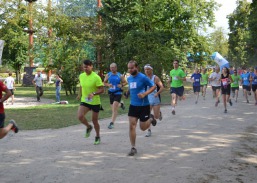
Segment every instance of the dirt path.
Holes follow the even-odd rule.
[[[25,107],[36,106],[46,104],[50,104],[56,101],[49,99],[41,98],[41,101],[39,102],[38,103],[36,97],[15,97],[14,104],[12,105],[10,101],[11,101],[10,98],[8,104],[5,102],[4,104],[6,105],[3,107],[8,108],[21,108]]]
[[[257,150],[256,146],[257,142],[257,106],[245,103],[240,90],[239,102],[228,108],[228,113],[224,115],[222,102],[218,107],[214,107],[214,102],[209,89],[206,101],[201,98],[198,104],[194,104],[193,95],[187,96],[186,101],[178,103],[176,115],[172,116],[170,106],[162,106],[163,120],[157,126],[152,128],[153,136],[149,138],[144,137],[145,133],[137,129],[137,144],[138,154],[134,157],[127,157],[130,146],[128,135],[128,120],[126,115],[118,117],[114,130],[106,129],[110,119],[100,120],[102,144],[97,146],[93,145],[95,132],[87,139],[83,138],[85,127],[80,125],[54,130],[22,131],[16,135],[11,134],[0,141],[0,183],[71,183],[91,182],[108,183],[154,183],[158,182],[163,183],[256,183],[257,177]],[[249,101],[253,101],[252,95]]]

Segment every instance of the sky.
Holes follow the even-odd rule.
[[[226,33],[230,32],[229,31],[228,27],[228,18],[227,20],[226,16],[232,13],[236,8],[236,1],[238,0],[214,0],[219,4],[221,4],[221,6],[218,11],[215,12],[216,21],[215,26],[218,27],[223,27]],[[250,0],[248,0],[248,2],[253,2]]]

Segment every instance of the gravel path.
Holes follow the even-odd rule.
[[[256,183],[257,177],[257,145],[257,107],[253,103],[253,96],[250,97],[250,104],[245,103],[241,89],[239,102],[228,108],[228,113],[224,115],[222,102],[218,107],[214,107],[214,101],[208,88],[208,95],[204,101],[201,96],[196,106],[193,95],[188,95],[186,100],[178,103],[176,115],[172,115],[170,106],[162,106],[163,120],[152,128],[153,134],[150,138],[144,137],[145,133],[137,129],[137,144],[138,154],[133,157],[126,156],[130,148],[130,144],[128,136],[128,116],[124,115],[118,117],[114,129],[110,130],[107,127],[111,119],[100,120],[102,144],[98,145],[93,145],[95,134],[94,130],[88,139],[84,138],[85,127],[80,125],[54,130],[48,129],[44,130],[22,131],[17,134],[10,134],[0,141],[0,183],[7,183],[89,183],[93,182],[102,183],[183,183]]]

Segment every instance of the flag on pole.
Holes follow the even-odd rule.
[[[0,40],[0,65],[2,65],[2,54],[4,46],[4,41],[2,40]]]

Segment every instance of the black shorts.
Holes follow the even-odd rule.
[[[3,113],[1,114],[0,115],[0,128],[4,128],[5,114]]]
[[[247,91],[250,91],[250,86],[246,85],[243,85],[243,89]]]
[[[193,89],[194,93],[199,92],[200,92],[200,86],[193,86]]]
[[[229,85],[228,84],[226,88],[222,87],[221,88],[221,93],[224,95],[230,95],[231,91],[231,86]]]
[[[212,86],[212,90],[216,92],[217,88],[218,89],[220,90],[221,86]]]
[[[9,89],[12,94],[13,96],[14,94],[14,90],[13,89]]]
[[[128,116],[132,117],[136,117],[136,118],[140,119],[141,122],[143,122],[147,121],[150,117],[150,105],[144,106],[136,106],[130,105],[129,108]]]
[[[237,89],[239,92],[239,86],[237,87],[231,87],[232,92],[235,92]]]
[[[99,113],[100,109],[101,109],[101,105],[100,104],[98,105],[91,105],[87,103],[81,102],[80,105],[81,106],[87,107],[88,108],[94,112]]]
[[[182,97],[184,93],[184,87],[182,86],[177,88],[171,87],[170,89],[170,93],[173,94],[174,93],[179,96]]]
[[[252,90],[254,93],[257,89],[257,85],[252,85]]]
[[[114,101],[116,101],[120,103],[122,96],[121,94],[116,94],[118,95],[113,94],[109,94],[110,102],[110,104],[113,104]]]

